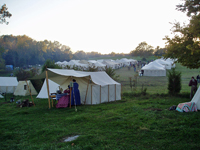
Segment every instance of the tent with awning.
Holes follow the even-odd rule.
[[[119,100],[121,100],[121,84],[115,81],[103,71],[99,72],[90,72],[78,71],[66,69],[49,69],[48,67],[48,69],[38,76],[34,78],[36,79],[40,79],[44,78],[49,79],[58,84],[63,90],[67,89],[67,88],[73,78],[74,78],[79,85],[79,88],[81,100],[81,104],[97,104]]]

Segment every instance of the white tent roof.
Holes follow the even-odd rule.
[[[89,63],[96,63],[98,61],[94,60],[88,60]]]
[[[152,61],[154,62],[151,62],[143,67],[142,66],[142,70],[165,70],[165,66],[158,63],[159,62]]]
[[[97,61],[97,62],[93,64],[97,67],[105,67],[106,65],[102,63]]]
[[[103,85],[114,84],[121,84],[115,81],[107,75],[107,73],[103,71],[101,72],[89,72],[79,71],[64,69],[48,69],[49,73],[49,79],[52,76],[58,75],[70,77],[72,76],[73,77],[88,77],[90,76],[92,81],[96,84],[98,85],[105,86]]]
[[[0,86],[17,86],[18,84],[17,78],[15,77],[0,77]]]
[[[14,93],[15,90],[18,84],[17,78],[15,77],[0,77],[0,92],[5,93],[5,92],[8,93]]]
[[[166,66],[166,69],[171,69],[171,63],[162,59],[156,59],[155,61],[161,64]]]

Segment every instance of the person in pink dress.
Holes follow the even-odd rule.
[[[68,89],[64,90],[64,94],[67,94],[63,96],[58,100],[57,106],[56,104],[56,108],[62,108],[60,107],[64,108],[68,107],[69,103],[69,98],[70,100],[69,96],[70,98],[70,88],[68,84]]]

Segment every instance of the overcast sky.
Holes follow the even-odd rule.
[[[184,13],[175,10],[177,4],[184,2],[180,0],[0,0],[0,5],[6,4],[10,13],[12,13],[12,17],[8,20],[10,25],[0,24],[0,35],[26,35],[37,41],[46,40],[59,42],[63,45],[69,46],[72,50],[74,52],[78,50],[82,50],[88,52],[94,51],[103,54],[107,54],[112,52],[119,53],[128,53],[133,50],[142,42],[146,42],[155,48],[156,46],[165,47],[165,41],[162,39],[167,35],[172,37],[170,29],[173,27],[169,22],[179,21],[180,22],[186,22],[188,19]]]

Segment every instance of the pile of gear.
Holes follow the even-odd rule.
[[[33,103],[28,101],[30,100],[28,99],[22,101],[20,100],[19,100],[15,103],[19,104],[16,106],[21,108],[24,107],[29,107],[33,106]]]

